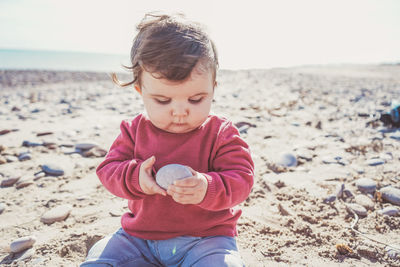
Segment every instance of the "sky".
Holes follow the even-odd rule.
[[[201,0],[197,1],[181,0],[149,0],[143,1],[113,0],[109,1],[93,0],[0,0],[0,49],[20,49],[74,51],[117,54],[129,54],[136,26],[147,12],[155,11],[164,12],[180,12],[186,14],[188,18],[199,22],[204,25],[217,46],[221,68],[232,69],[264,68],[316,64],[331,64],[352,63],[356,64],[375,63],[389,63],[400,62],[400,0],[394,0],[262,0],[239,0]]]

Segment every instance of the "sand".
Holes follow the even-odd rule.
[[[251,148],[256,168],[255,183],[249,198],[239,206],[244,211],[238,223],[238,244],[247,266],[400,266],[400,253],[395,248],[400,246],[400,216],[379,215],[378,210],[391,204],[380,198],[379,192],[382,187],[390,185],[400,189],[400,130],[391,128],[376,120],[380,113],[389,111],[392,99],[400,99],[400,65],[331,65],[262,70],[220,71],[212,112],[228,117],[240,128],[243,137]],[[112,84],[107,73],[92,73],[37,71],[3,71],[0,77],[0,181],[19,176],[19,183],[0,187],[0,204],[4,209],[0,215],[0,264],[12,266],[78,266],[84,259],[88,250],[96,241],[120,228],[120,217],[127,209],[127,201],[114,196],[102,186],[95,174],[95,169],[118,133],[121,120],[131,118],[143,110],[143,106],[138,95],[131,89],[121,89]],[[376,192],[369,195],[373,203],[373,209],[356,221],[354,214],[345,205],[355,201],[352,197],[340,198],[325,204],[324,199],[335,193],[336,187],[342,184],[355,195],[361,194],[354,182],[361,178],[369,178],[376,182]],[[70,205],[73,209],[59,221],[45,224],[41,219],[43,214],[62,205]],[[37,239],[32,248],[18,253],[10,253],[10,243],[23,236],[33,236]],[[65,173],[59,176],[38,174],[46,164],[57,164]],[[285,167],[280,164],[282,152],[294,155],[297,166]],[[96,148],[88,153],[75,153],[75,145],[83,143],[95,144]],[[17,158],[27,151],[29,158],[21,161]],[[23,146],[24,141],[41,144],[37,146]],[[381,161],[379,165],[371,166],[369,160]]]

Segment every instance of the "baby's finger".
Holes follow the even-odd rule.
[[[155,161],[155,156],[153,156],[145,160],[142,164],[145,169],[153,168],[152,167]]]
[[[155,183],[151,186],[151,191],[154,193],[160,194],[164,196],[168,195],[167,194],[166,191],[159,186]]]
[[[177,180],[175,180],[173,184],[176,186],[183,187],[193,187],[197,185],[199,181],[199,179],[194,177],[190,177],[188,178]]]

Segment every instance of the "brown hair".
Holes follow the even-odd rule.
[[[144,70],[149,72],[156,78],[161,78],[173,81],[182,81],[189,77],[192,71],[199,62],[201,67],[212,71],[214,83],[216,79],[216,74],[218,67],[218,60],[216,48],[213,42],[208,36],[200,25],[186,20],[182,14],[172,15],[164,15],[146,14],[144,18],[137,27],[138,33],[134,39],[131,51],[131,62],[132,66],[123,66],[133,72],[133,80],[126,83],[121,83],[114,72],[112,76],[113,81],[118,85],[124,87],[132,84],[141,86],[141,75]]]

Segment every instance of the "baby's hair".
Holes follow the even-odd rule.
[[[152,74],[155,78],[166,79],[172,81],[183,81],[189,77],[195,67],[202,71],[212,71],[214,83],[216,79],[216,74],[218,67],[218,60],[216,48],[213,42],[199,24],[186,20],[182,14],[172,15],[158,15],[151,13],[146,15],[137,27],[138,33],[134,39],[131,51],[131,66],[123,66],[133,72],[133,80],[126,83],[121,83],[114,72],[112,75],[113,82],[122,87],[132,85],[137,85],[141,86],[141,75],[144,70]]]

